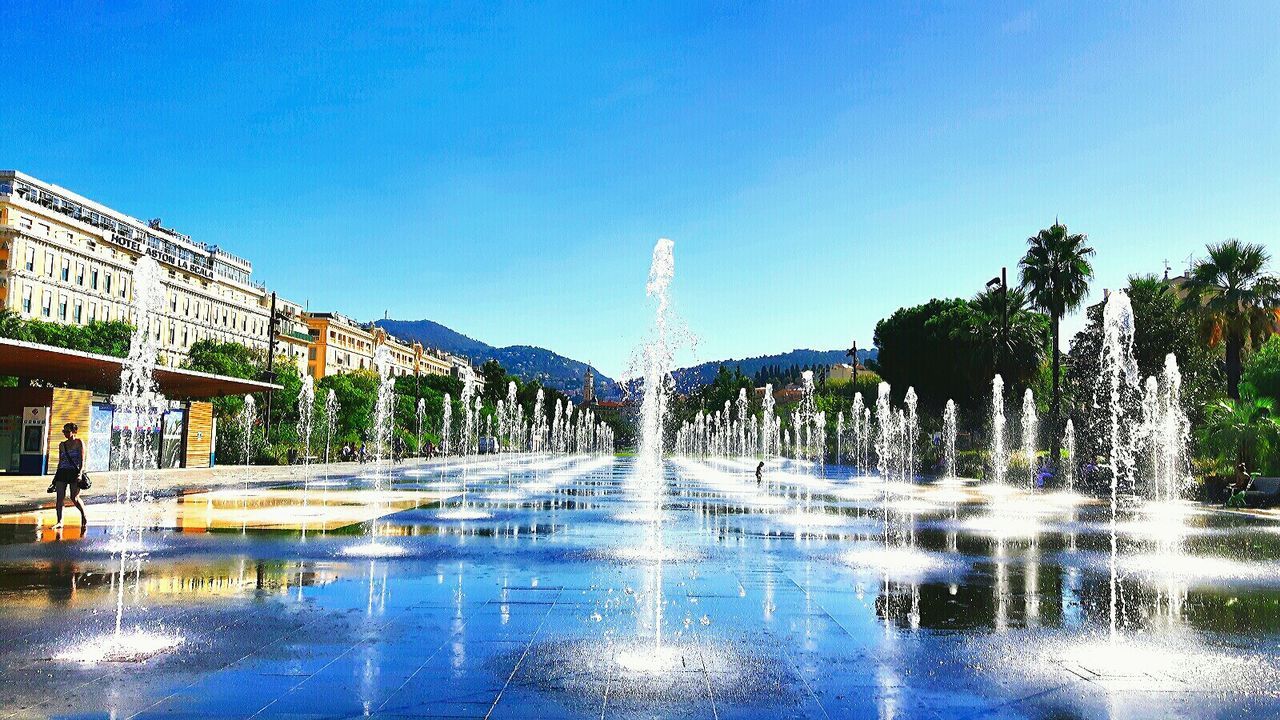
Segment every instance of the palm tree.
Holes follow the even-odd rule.
[[[1276,314],[1280,308],[1280,281],[1265,272],[1271,257],[1262,245],[1245,243],[1232,239],[1208,247],[1209,257],[1195,264],[1183,286],[1186,293],[1183,302],[1200,316],[1200,335],[1212,348],[1224,341],[1228,396],[1240,400],[1239,385],[1242,369],[1242,354],[1247,345],[1258,346],[1274,332],[1280,319]]]
[[[1247,397],[1243,399],[1221,399],[1209,405],[1205,424],[1201,432],[1206,446],[1231,464],[1244,463],[1249,469],[1258,469],[1258,464],[1271,455],[1271,451],[1280,443],[1280,424],[1274,416],[1274,402],[1271,398]]]
[[[974,314],[970,332],[974,333],[974,349],[969,355],[975,382],[989,382],[993,373],[1002,374],[1007,384],[1029,383],[1042,363],[1044,328],[1042,316],[1032,311],[1025,292],[1014,286],[1007,292],[1007,333],[1002,327],[1002,313],[1006,300],[998,289],[987,289],[974,296],[969,304]]]
[[[1086,245],[1087,236],[1083,234],[1069,234],[1066,226],[1056,222],[1048,229],[1043,229],[1027,240],[1028,250],[1020,262],[1022,287],[1032,305],[1049,315],[1051,327],[1052,375],[1051,430],[1052,446],[1050,457],[1056,466],[1060,458],[1060,413],[1061,395],[1060,322],[1063,315],[1080,307],[1087,293],[1089,282],[1094,273],[1090,260],[1094,253],[1093,249]]]

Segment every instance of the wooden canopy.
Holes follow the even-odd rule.
[[[107,393],[118,391],[124,361],[120,358],[8,339],[0,337],[0,376],[4,375],[36,380],[57,385],[67,385]],[[154,374],[160,393],[171,399],[198,399],[259,392],[281,389],[279,385],[259,381],[242,379],[162,366],[157,366]]]

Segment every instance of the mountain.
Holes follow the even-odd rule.
[[[561,391],[573,398],[580,399],[584,374],[589,366],[585,363],[560,355],[544,348],[526,345],[496,347],[470,337],[430,320],[388,320],[375,322],[390,334],[409,342],[417,341],[424,345],[469,358],[476,366],[490,359],[496,360],[511,374],[526,380],[537,380],[546,386]],[[616,382],[591,366],[595,379],[596,395],[603,399],[614,399],[621,395]]]
[[[769,365],[777,365],[784,368],[794,365],[801,366],[826,366],[849,362],[845,350],[826,350],[796,349],[786,353],[740,359],[730,359],[706,362],[687,368],[676,370],[673,374],[678,389],[683,392],[711,382],[715,377],[721,364],[731,371],[736,365],[746,376],[752,376],[763,367]],[[875,359],[879,353],[876,349],[864,350],[859,349],[858,354],[859,361],[865,364],[869,359]]]
[[[417,341],[424,345],[467,357],[477,366],[492,358],[497,361],[510,373],[526,380],[537,380],[576,399],[581,399],[583,377],[589,365],[540,347],[524,345],[496,347],[470,337],[431,320],[388,320],[375,321],[390,334],[409,342]],[[737,365],[745,375],[752,376],[765,365],[792,366],[822,366],[848,362],[845,350],[796,349],[786,353],[747,358],[710,361],[673,372],[678,390],[685,392],[712,381],[721,365],[731,370]],[[596,395],[602,399],[619,399],[623,394],[617,382],[591,366],[595,379]],[[878,355],[875,349],[857,351],[859,360],[864,363]],[[629,382],[632,391],[639,390],[639,380]]]

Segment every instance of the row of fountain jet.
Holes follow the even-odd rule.
[[[615,438],[614,431],[589,408],[578,410],[571,404],[556,400],[551,413],[547,413],[544,392],[539,388],[531,418],[525,419],[524,408],[516,401],[516,383],[508,383],[507,399],[498,401],[495,414],[483,415],[481,399],[477,392],[478,383],[473,373],[463,374],[463,388],[459,403],[464,410],[460,423],[454,423],[452,397],[444,394],[443,414],[440,430],[440,453],[447,455],[467,455],[485,452],[516,452],[613,453]],[[370,438],[371,452],[374,457],[390,457],[394,406],[394,384],[390,375],[390,357],[375,356],[375,366],[379,371],[380,380]],[[299,434],[303,447],[310,448],[314,425],[315,392],[312,377],[305,376],[298,398]],[[246,395],[239,419],[243,439],[242,456],[245,465],[252,461],[252,428],[257,416],[256,403],[252,395]],[[324,402],[325,459],[330,458],[340,404],[331,388]],[[425,400],[419,397],[415,410],[417,445],[424,448],[426,409]],[[484,438],[492,438],[493,446],[487,443]]]
[[[907,388],[901,407],[894,407],[889,383],[880,383],[874,413],[857,392],[847,421],[843,410],[835,416],[834,455],[828,455],[826,413],[815,408],[813,373],[803,372],[801,399],[790,412],[790,427],[782,427],[770,384],[765,387],[760,416],[751,413],[746,390],[740,390],[736,404],[726,401],[722,409],[699,413],[676,430],[674,452],[685,457],[786,457],[821,464],[829,458],[863,472],[875,472],[888,479],[910,480],[921,472],[918,400],[914,388]],[[1111,292],[1105,307],[1101,381],[1092,402],[1102,433],[1103,456],[1088,459],[1117,482],[1119,494],[1171,500],[1179,497],[1189,482],[1188,443],[1191,429],[1181,401],[1182,380],[1175,355],[1168,354],[1162,374],[1141,379],[1133,352],[1133,314],[1126,294]],[[1028,387],[1022,397],[1019,452],[1024,475],[1015,481],[1010,472],[1015,455],[1006,416],[1003,378],[998,374],[992,379],[988,479],[997,484],[1024,484],[1029,490],[1038,484],[1039,422],[1034,392]],[[937,437],[940,477],[957,476],[958,405],[948,399],[943,412],[942,430]],[[1069,419],[1063,431],[1062,483],[1073,490],[1081,464],[1076,457],[1076,429]]]
[[[508,383],[506,398],[498,400],[494,414],[481,416],[481,398],[476,394],[477,384],[473,374],[465,373],[460,404],[464,411],[459,434],[455,436],[450,394],[444,395],[444,409],[440,432],[442,451],[447,454],[473,454],[481,452],[503,452],[614,453],[615,436],[612,428],[602,420],[598,420],[591,408],[576,409],[572,404],[557,399],[549,414],[543,389],[538,389],[530,418],[526,418],[524,407],[517,402],[517,390],[515,382]],[[419,432],[421,432],[423,405],[420,400],[418,407]],[[487,438],[493,445],[481,448],[482,438]]]

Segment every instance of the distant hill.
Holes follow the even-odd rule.
[[[379,320],[375,324],[384,328],[389,333],[403,340],[420,342],[424,345],[467,357],[477,366],[490,359],[496,360],[511,374],[526,380],[537,380],[546,386],[558,390],[575,399],[581,399],[583,378],[588,367],[586,363],[566,357],[541,347],[522,345],[495,347],[460,333],[433,321],[424,320]],[[603,399],[615,399],[621,395],[615,381],[592,366],[597,396]]]
[[[424,345],[467,357],[477,366],[490,359],[497,360],[508,372],[526,380],[537,380],[576,399],[581,399],[583,377],[588,367],[586,363],[566,357],[545,348],[527,345],[496,347],[470,337],[431,320],[388,320],[374,323],[402,340],[420,342]],[[739,359],[708,361],[692,367],[679,369],[673,373],[678,390],[685,392],[712,381],[721,365],[731,369],[737,365],[745,375],[752,376],[765,365],[792,366],[823,366],[848,362],[844,350],[797,349],[786,353]],[[596,395],[602,399],[619,399],[623,394],[616,381],[592,367],[595,377]],[[878,355],[875,349],[859,350],[859,360],[864,363]],[[639,389],[638,380],[629,382],[632,392]]]
[[[826,350],[796,349],[786,353],[739,359],[729,359],[705,362],[688,368],[679,369],[673,373],[679,391],[685,392],[709,383],[714,379],[721,364],[731,371],[736,365],[744,375],[752,376],[763,367],[770,365],[777,365],[785,368],[793,365],[804,366],[826,366],[849,362],[845,350]],[[869,359],[877,358],[878,353],[876,349],[858,351],[859,361],[865,364]]]

